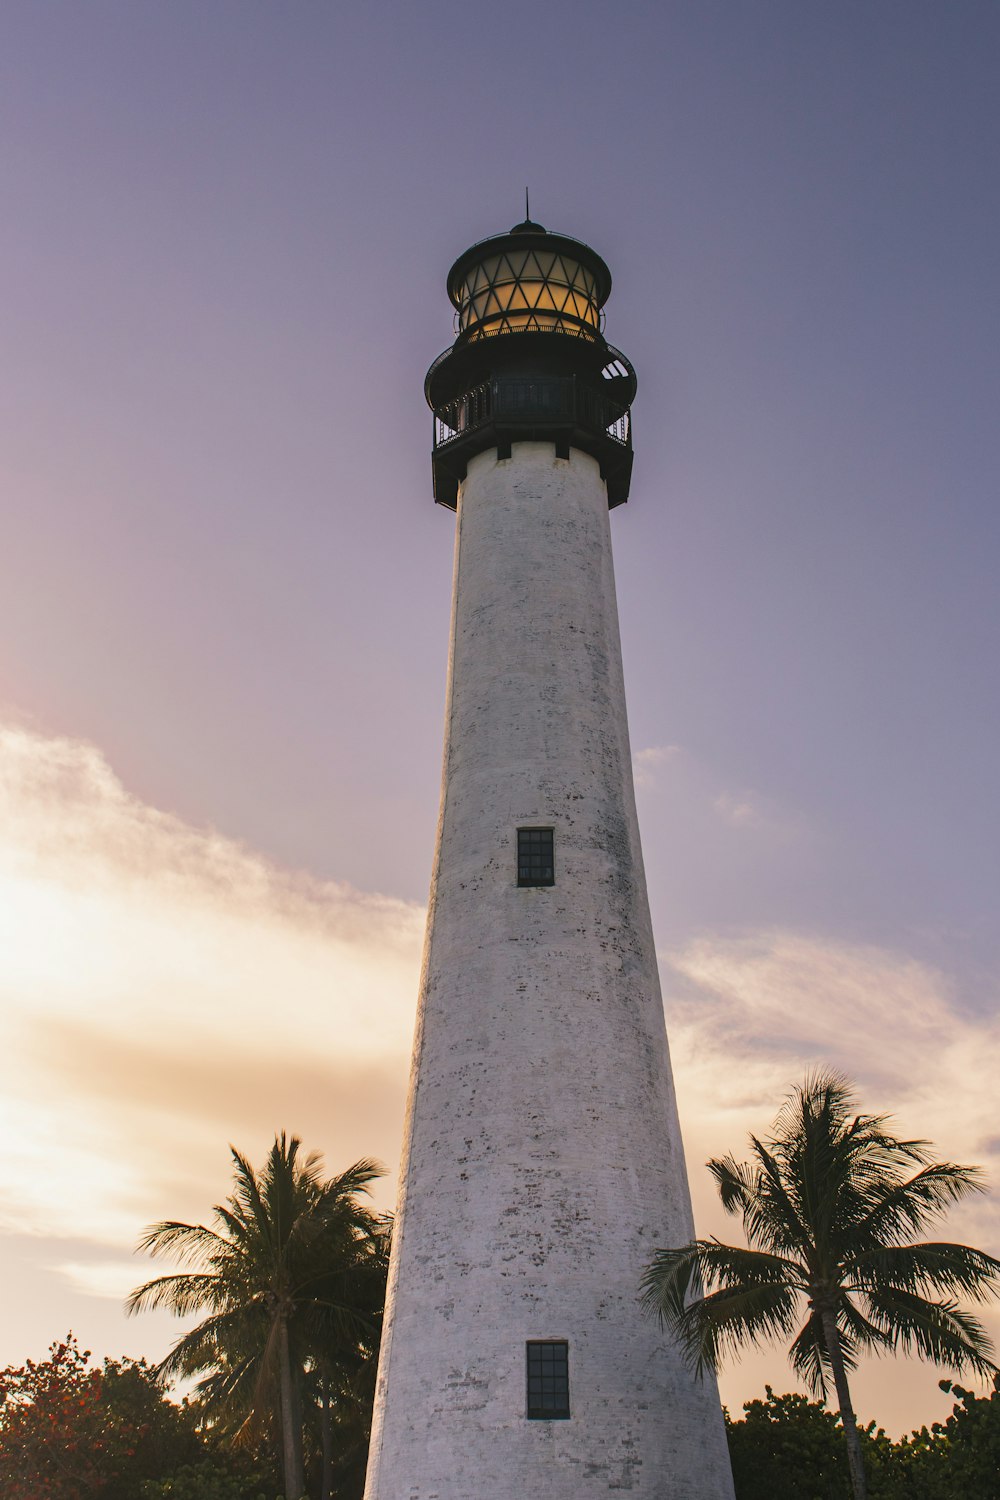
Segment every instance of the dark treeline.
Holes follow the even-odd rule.
[[[282,1495],[281,1464],[274,1429],[265,1424],[255,1437],[228,1435],[212,1424],[199,1400],[171,1401],[161,1378],[147,1362],[123,1359],[94,1364],[71,1336],[52,1346],[48,1359],[0,1371],[0,1492],[6,1500],[273,1500]],[[1000,1391],[985,1398],[943,1380],[955,1403],[950,1418],[893,1443],[873,1422],[861,1432],[872,1500],[996,1500],[1000,1493]],[[775,1395],[768,1387],[765,1398],[745,1403],[741,1420],[726,1419],[737,1500],[848,1500],[850,1485],[845,1444],[837,1415],[802,1394]],[[361,1500],[368,1424],[362,1423],[364,1438],[335,1427],[331,1493],[338,1500]],[[316,1497],[323,1473],[321,1424],[307,1415],[304,1446],[307,1494]]]
[[[926,1426],[894,1443],[872,1421],[860,1434],[871,1500],[997,1500],[1000,1495],[1000,1390],[985,1398],[945,1379],[939,1385],[954,1398],[953,1412],[945,1422]],[[732,1420],[727,1413],[727,1430],[737,1500],[847,1500],[851,1492],[847,1453],[839,1418],[820,1402],[799,1394],[775,1395],[768,1386],[765,1399],[744,1403],[742,1420]]]

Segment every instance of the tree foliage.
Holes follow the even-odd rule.
[[[898,1445],[897,1452],[900,1476],[911,1485],[892,1494],[889,1500],[908,1500],[909,1495],[919,1495],[920,1500],[951,1500],[959,1495],[964,1500],[996,1500],[1000,1493],[1000,1391],[995,1387],[990,1397],[983,1397],[945,1379],[939,1385],[955,1398],[952,1413],[944,1423],[934,1423],[929,1431],[926,1426]]]
[[[163,1306],[179,1316],[205,1311],[209,1315],[180,1338],[159,1369],[172,1376],[197,1377],[196,1398],[221,1430],[241,1440],[279,1437],[286,1493],[296,1500],[305,1493],[308,1459],[322,1468],[318,1489],[324,1500],[331,1495],[335,1462],[346,1462],[343,1451],[334,1456],[331,1437],[335,1423],[347,1432],[353,1422],[366,1444],[370,1412],[368,1389],[378,1349],[388,1258],[388,1224],[360,1200],[381,1168],[364,1159],[337,1176],[324,1180],[319,1156],[300,1157],[300,1140],[280,1134],[259,1173],[233,1148],[234,1187],[226,1202],[216,1206],[211,1227],[170,1221],[154,1225],[144,1233],[139,1249],[174,1256],[184,1268],[143,1284],[127,1299],[129,1312]]]
[[[798,1393],[776,1396],[768,1385],[765,1398],[743,1403],[744,1419],[732,1422],[727,1414],[727,1433],[737,1500],[842,1500],[849,1487],[843,1435],[837,1415],[829,1411],[823,1402]]]
[[[957,1371],[994,1372],[992,1345],[978,1319],[962,1307],[960,1299],[985,1300],[1000,1289],[1000,1261],[977,1249],[949,1242],[915,1242],[918,1235],[941,1219],[952,1204],[984,1187],[979,1169],[933,1160],[925,1140],[900,1140],[888,1131],[886,1117],[854,1114],[851,1088],[838,1074],[820,1073],[795,1090],[786,1101],[766,1142],[751,1135],[752,1161],[740,1164],[731,1156],[709,1162],[725,1210],[741,1217],[748,1245],[728,1246],[713,1238],[658,1251],[643,1279],[644,1302],[672,1331],[696,1370],[717,1369],[724,1355],[747,1344],[778,1337],[789,1339],[791,1364],[811,1389],[825,1395],[830,1380],[835,1388],[847,1447],[852,1489],[857,1500],[867,1494],[862,1450],[847,1377],[865,1350],[913,1354]]]
[[[939,1384],[955,1398],[952,1412],[945,1422],[926,1426],[894,1443],[872,1421],[859,1431],[872,1500],[996,1500],[1000,1493],[1000,1392],[985,1398],[947,1380]],[[765,1398],[744,1402],[742,1419],[725,1418],[737,1500],[848,1500],[850,1483],[840,1420],[822,1402],[797,1393],[776,1396],[768,1386]]]
[[[246,1465],[217,1453],[211,1435],[202,1431],[197,1411],[188,1403],[176,1403],[167,1398],[160,1379],[146,1360],[105,1360],[100,1367],[91,1363],[90,1355],[71,1334],[51,1346],[48,1358],[0,1371],[0,1494],[8,1500],[137,1500],[138,1496],[164,1494],[184,1500],[182,1492],[168,1488],[179,1471],[213,1472],[230,1486],[218,1500],[256,1500],[259,1490]],[[210,1488],[198,1492],[199,1500],[212,1500]]]

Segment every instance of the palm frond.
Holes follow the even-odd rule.
[[[184,1261],[207,1261],[221,1249],[228,1249],[226,1242],[218,1233],[203,1225],[193,1225],[175,1221],[165,1221],[146,1227],[137,1243],[137,1251],[155,1257],[169,1252]]]
[[[852,1286],[864,1291],[882,1286],[922,1294],[933,1292],[964,1296],[980,1302],[991,1300],[1000,1288],[1000,1261],[984,1252],[965,1245],[942,1242],[929,1242],[912,1245],[895,1245],[864,1252],[853,1259],[848,1268]]]
[[[641,1300],[646,1311],[670,1329],[697,1372],[717,1368],[723,1351],[738,1348],[740,1344],[792,1330],[797,1299],[802,1290],[801,1266],[786,1258],[751,1249],[729,1246],[713,1239],[695,1241],[684,1247],[657,1251],[641,1282]]]
[[[197,1400],[214,1422],[231,1432],[235,1439],[246,1432],[268,1404],[260,1400],[261,1380],[261,1355],[256,1349],[240,1358],[217,1354],[216,1360],[195,1387]]]
[[[692,1302],[677,1316],[670,1320],[670,1329],[696,1374],[701,1375],[706,1370],[717,1372],[725,1353],[736,1353],[747,1343],[756,1343],[789,1334],[793,1330],[798,1297],[794,1291],[781,1283],[772,1282],[754,1285],[742,1284],[724,1288]]]
[[[662,1323],[682,1313],[690,1297],[717,1288],[747,1283],[758,1285],[782,1285],[801,1290],[801,1266],[782,1257],[751,1249],[723,1244],[714,1238],[696,1240],[682,1247],[657,1250],[641,1281],[641,1301],[648,1312],[658,1314]]]
[[[838,1300],[836,1319],[842,1351],[849,1351],[850,1359],[854,1359],[857,1350],[882,1350],[887,1346],[883,1329],[866,1315],[851,1296],[844,1292]]]
[[[707,1166],[709,1171],[715,1178],[721,1202],[727,1214],[743,1210],[745,1205],[754,1197],[758,1189],[757,1185],[756,1174],[744,1164],[736,1162],[735,1158],[730,1154],[723,1158],[709,1160]]]
[[[235,1246],[244,1250],[253,1243],[255,1225],[252,1216],[247,1215],[246,1206],[238,1204],[234,1197],[225,1204],[216,1205],[213,1211],[218,1222],[226,1232],[226,1243],[231,1251]]]
[[[750,1135],[751,1150],[757,1159],[759,1174],[759,1190],[743,1214],[745,1231],[752,1246],[770,1246],[777,1250],[802,1252],[809,1239],[793,1174],[784,1169],[784,1164],[757,1137]]]
[[[181,1336],[156,1369],[171,1377],[195,1375],[236,1359],[241,1359],[263,1343],[261,1309],[257,1306],[228,1310],[211,1316]]]
[[[367,1193],[369,1184],[386,1173],[386,1169],[383,1164],[372,1158],[361,1158],[324,1185],[324,1195],[339,1199],[345,1198],[361,1193]]]
[[[238,1234],[245,1235],[251,1224],[259,1235],[266,1240],[271,1237],[272,1227],[256,1173],[247,1158],[234,1147],[229,1146],[235,1169],[236,1185],[230,1201],[232,1205],[231,1220],[227,1219]],[[284,1149],[285,1138],[282,1132],[281,1143]],[[297,1141],[293,1141],[293,1147],[297,1145]]]
[[[927,1164],[915,1175],[904,1180],[886,1179],[871,1190],[865,1215],[858,1223],[858,1235],[867,1237],[870,1244],[890,1244],[923,1231],[932,1223],[939,1221],[953,1204],[970,1194],[986,1190],[980,1169],[947,1162]]]
[[[819,1315],[813,1308],[789,1349],[789,1358],[793,1369],[812,1392],[826,1400],[826,1354],[825,1337]]]
[[[908,1354],[915,1352],[919,1357],[961,1372],[969,1367],[982,1377],[992,1377],[997,1373],[992,1342],[980,1322],[951,1299],[935,1301],[902,1289],[881,1287],[867,1290],[864,1295],[872,1322],[883,1331],[885,1346]]]
[[[218,1289],[217,1278],[210,1273],[173,1273],[156,1278],[135,1288],[126,1299],[125,1308],[127,1315],[157,1308],[165,1308],[176,1316],[182,1317],[214,1302]]]

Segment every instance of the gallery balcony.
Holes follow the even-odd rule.
[[[627,500],[632,463],[631,410],[593,383],[574,375],[497,375],[433,409],[433,460],[435,501],[456,509],[458,488],[472,456],[495,446],[499,459],[510,457],[512,443],[519,441],[553,442],[557,457],[568,458],[572,446],[596,458],[607,485],[610,508]]]

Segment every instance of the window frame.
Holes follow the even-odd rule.
[[[550,825],[519,825],[516,830],[516,884],[519,889],[552,887],[555,883],[554,836],[555,829]],[[535,878],[530,874],[526,877],[522,877],[522,835],[548,835],[548,847],[549,859],[547,867],[550,872],[548,878]],[[535,841],[535,848],[540,852],[533,854],[529,837],[523,857],[529,863],[534,859],[544,861],[545,840],[540,838]]]
[[[568,1339],[528,1339],[525,1346],[526,1359],[525,1412],[526,1420],[571,1420],[571,1414],[568,1363]],[[544,1374],[545,1361],[540,1353],[544,1349],[562,1350],[562,1360],[549,1360],[550,1376]],[[537,1398],[564,1396],[564,1405],[544,1407],[533,1403],[533,1394]],[[541,1383],[547,1379],[552,1382],[552,1388],[549,1392],[541,1389]],[[540,1388],[533,1393],[532,1386],[533,1374]],[[534,1362],[535,1368],[533,1372],[533,1354],[536,1350],[538,1357]]]

